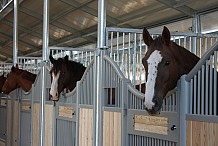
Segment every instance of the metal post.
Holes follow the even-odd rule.
[[[103,53],[102,49],[105,48],[105,37],[106,19],[106,9],[105,4],[106,6],[105,0],[98,0],[98,39],[97,46],[98,50],[96,51],[95,62],[95,67],[96,74],[95,72],[94,87],[95,87],[94,92],[94,108],[93,113],[94,117],[93,128],[94,126],[93,134],[94,138],[93,142],[93,146],[100,146],[102,145],[103,133],[102,126],[103,128],[103,122],[102,103],[103,105],[102,96],[102,59]]]
[[[193,18],[192,23],[192,30],[194,33],[201,34],[201,26],[200,17],[201,16],[197,15]],[[192,44],[192,52],[195,54],[197,54],[197,38],[195,37],[193,37]]]
[[[18,0],[14,0],[14,16],[13,31],[13,63],[16,67],[17,61],[18,43]]]
[[[46,63],[48,59],[48,53],[49,35],[49,0],[44,0],[43,18],[43,49],[42,56],[43,60],[42,65],[42,75],[41,79],[42,83],[42,89],[40,101],[40,120],[39,139],[39,145],[42,146],[44,145],[44,133],[45,113],[44,115],[45,109],[43,108],[45,108],[46,90]]]
[[[197,15],[193,18],[192,23],[192,31],[196,33],[199,33],[200,35],[201,31],[201,22],[200,15]]]
[[[190,104],[189,98],[190,88],[190,83],[185,80],[186,76],[187,75],[183,75],[180,79],[180,85],[179,83],[180,89],[180,93],[179,91],[180,99],[179,97],[180,101],[179,109],[180,123],[180,132],[179,145],[181,146],[185,146],[186,144],[186,114],[188,114],[190,110],[189,108],[190,108],[189,104]]]

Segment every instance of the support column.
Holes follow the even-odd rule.
[[[13,30],[13,64],[15,67],[18,61],[17,57],[18,55],[17,56],[18,52],[18,0],[14,0],[14,15]]]
[[[104,51],[101,50],[104,48],[105,48],[105,38],[106,18],[106,11],[105,0],[98,0],[98,33],[97,48],[95,56],[95,68],[96,74],[95,72],[94,87],[95,87],[94,92],[94,108],[93,112],[94,117],[93,126],[94,127],[93,134],[94,137],[93,142],[93,146],[102,146],[103,142],[102,143],[103,137],[103,113],[102,109],[103,101],[102,94],[103,96],[102,89],[103,91],[102,84],[103,86],[102,77],[102,60]]]
[[[46,64],[48,60],[48,55],[49,49],[48,51],[49,37],[49,0],[44,0],[43,17],[43,47],[42,56],[43,60],[42,65],[42,77],[41,75],[42,86],[41,84],[42,89],[40,101],[40,115],[39,138],[39,144],[40,146],[44,146],[44,132],[45,126],[44,128],[45,122],[45,108],[46,90]]]
[[[197,34],[201,34],[201,26],[200,15],[195,15],[195,16],[192,20],[192,32],[196,33]],[[193,49],[192,51],[195,55],[197,52],[197,39],[195,36],[192,40],[192,49]]]
[[[186,144],[186,113],[187,115],[190,111],[190,101],[189,97],[190,93],[190,83],[186,81],[186,75],[183,75],[180,79],[179,90],[180,88],[179,93],[179,101],[180,99],[179,104],[180,102],[179,107],[179,111],[180,127],[179,125],[180,129],[178,130],[180,130],[179,137],[179,146],[185,146]]]

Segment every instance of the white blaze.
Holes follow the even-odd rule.
[[[58,97],[57,98],[58,88],[58,80],[60,73],[59,71],[55,77],[54,73],[52,73],[52,82],[51,86],[50,93],[51,94],[53,99],[57,99]]]
[[[160,51],[156,50],[150,55],[150,56],[147,61],[148,65],[148,75],[146,85],[145,100],[144,105],[149,109],[153,109],[151,108],[155,105],[154,104],[152,100],[154,95],[154,91],[155,85],[157,74],[157,69],[158,65],[161,61],[162,59],[162,55],[161,57]]]

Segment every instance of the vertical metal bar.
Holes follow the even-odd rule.
[[[110,58],[112,58],[113,50],[113,32],[111,32],[111,49],[110,47],[111,51],[110,54]]]
[[[180,94],[181,95],[179,96],[184,98],[179,98],[180,102],[179,113],[180,113],[179,117],[180,115],[180,135],[179,133],[180,137],[179,140],[180,146],[185,146],[186,144],[186,114],[189,113],[190,109],[189,108],[189,100],[190,86],[189,82],[186,82],[185,77],[186,79],[186,75],[183,75],[181,78],[180,84],[179,85],[181,90]]]
[[[30,130],[31,134],[31,146],[33,146],[33,132],[34,118],[33,120],[34,116],[34,97],[35,93],[34,84],[32,84],[32,88],[31,99],[31,132]]]
[[[121,70],[125,76],[124,69],[124,58],[125,44],[125,33],[123,33],[123,45],[122,50],[123,48],[122,53],[122,63],[121,67],[122,65]]]
[[[17,54],[18,56],[18,0],[14,0],[14,16],[13,31],[13,64],[16,65],[18,60],[16,59],[18,59]]]
[[[209,71],[210,75],[208,76],[210,76],[209,85],[210,89],[209,94],[210,99],[209,97],[209,106],[210,104],[209,108],[210,106],[209,113],[211,116],[212,112],[212,99],[213,95],[212,90],[212,85],[213,79],[212,72],[213,74],[212,69],[212,63],[213,65],[212,58],[212,54],[210,57],[210,67]]]
[[[39,145],[42,146],[44,145],[44,132],[45,112],[45,107],[46,89],[46,70],[45,63],[42,63],[42,78],[41,76],[42,83],[41,87],[42,87],[41,93],[40,104],[40,119],[39,136]],[[43,9],[43,51],[42,55],[43,61],[47,61],[48,59],[49,51],[48,47],[49,41],[49,17],[49,0],[44,0]]]
[[[207,37],[205,38],[205,42],[204,47],[205,45],[204,54],[207,50]]]
[[[194,89],[194,101],[193,99],[194,103],[193,101],[194,110],[194,114],[196,114],[197,106],[196,108],[197,104],[196,106],[197,103],[196,100],[197,102],[197,97],[196,93],[197,95],[196,87],[197,89],[196,85],[197,83],[196,82],[197,78],[195,74],[194,76],[194,87],[193,85]]]
[[[136,35],[136,33],[134,33],[134,47],[133,60],[133,64],[132,69],[133,73],[132,82],[135,87],[136,81],[135,82],[136,77],[135,79],[136,71],[136,51],[137,43],[136,38],[137,40]]]
[[[205,102],[205,97],[204,92],[205,94],[204,90],[205,92],[205,84],[204,86],[205,82],[205,67],[206,66],[202,65],[201,74],[202,72],[201,77],[201,83],[202,81],[201,86],[201,111],[202,109],[201,114],[204,115],[205,113],[205,104],[204,106]]]
[[[200,36],[199,40],[200,38],[199,42],[200,40],[199,48],[200,46],[200,52],[199,56],[201,59],[202,53],[202,38]]]
[[[141,92],[142,76],[141,78],[142,72],[142,67],[143,69],[142,64],[142,34],[140,34],[140,43],[139,41],[140,45],[140,57],[139,61],[140,67],[140,72],[139,76],[140,84],[139,88]]]
[[[130,53],[131,55],[130,50],[131,44],[130,43],[131,35],[129,32],[128,37],[128,57],[129,55],[128,60],[128,79],[130,79],[130,75],[131,65],[130,67],[131,63],[131,57]]]
[[[119,32],[117,32],[117,49],[116,47],[117,51],[116,49],[117,53],[117,57],[116,61],[118,66],[120,67],[119,60]]]
[[[200,74],[201,75],[200,69],[198,72],[198,76],[196,77],[198,77],[197,82],[197,114],[200,114],[201,107],[200,109],[201,105],[200,107],[200,102],[201,98],[199,97],[201,97],[200,92],[201,94],[200,90],[201,78]]]
[[[214,92],[214,97],[213,95],[214,101],[214,108],[213,106],[214,110],[214,115],[217,115],[217,97],[216,99],[217,95],[217,51],[215,51],[214,54],[214,90],[213,88]]]
[[[95,98],[94,99],[94,108],[93,113],[94,117],[93,126],[94,130],[93,131],[93,146],[98,146],[102,145],[102,128],[103,124],[102,119],[103,121],[102,103],[103,103],[102,100],[102,68],[103,52],[99,49],[98,49],[96,53],[95,62],[96,71],[94,79],[94,85],[96,85],[94,91]],[[98,48],[103,48],[105,47],[105,37],[106,19],[106,4],[105,0],[98,0],[98,20],[99,18],[98,25],[98,38],[97,42]]]
[[[209,96],[208,98],[209,94],[208,89],[209,91],[208,87],[209,89],[208,84],[208,80],[209,76],[208,78],[209,74],[208,76],[209,72],[209,71],[208,67],[209,69],[208,64],[208,59],[206,62],[206,86],[205,84],[206,92],[206,97],[205,95],[206,102],[205,103],[206,107],[205,105],[206,111],[205,109],[205,114],[208,115],[208,106],[209,108],[208,102],[208,100]]]

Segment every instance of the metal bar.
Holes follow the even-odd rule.
[[[179,85],[182,92],[180,92],[180,97],[184,97],[179,99],[180,100],[179,104],[180,103],[179,109],[180,119],[179,117],[180,121],[180,132],[179,145],[182,146],[186,145],[186,117],[185,119],[187,112],[188,114],[190,110],[189,107],[190,107],[189,104],[189,99],[188,99],[190,91],[190,83],[185,81],[186,75],[183,75],[181,78],[181,80]]]
[[[131,38],[131,34],[129,32],[128,37],[128,55],[129,53],[128,60],[128,79],[130,79],[130,75],[131,65],[130,67],[131,61],[130,48],[131,47],[130,42]]]
[[[206,87],[205,85],[206,91],[206,96],[205,97],[206,101],[205,105],[206,103],[205,109],[206,107],[205,114],[208,115],[208,106],[209,108],[208,101],[208,97],[209,99],[208,94],[208,89],[209,91],[208,87],[209,89],[208,84],[208,80],[209,76],[208,78],[209,74],[208,76],[209,72],[209,71],[208,67],[209,69],[208,65],[208,61],[206,61]]]
[[[116,38],[117,42],[117,46],[116,44],[117,48],[116,49],[117,53],[117,57],[116,61],[118,66],[120,67],[119,62],[119,32],[117,32],[117,40]]]
[[[136,35],[136,33],[134,33],[134,48],[133,59],[132,72],[133,72],[132,75],[133,75],[132,78],[132,82],[135,87],[136,80],[135,82],[136,76],[135,78],[136,72],[136,51],[137,43],[136,38],[137,40]]]
[[[200,114],[201,107],[200,109],[201,105],[200,107],[200,102],[201,98],[199,97],[201,97],[200,92],[201,94],[200,90],[201,78],[200,74],[201,74],[200,70],[199,69],[198,74],[197,78],[198,76],[197,81],[197,114]]]
[[[39,144],[40,146],[44,146],[44,135],[45,113],[45,108],[46,90],[46,70],[45,63],[42,63],[42,74],[41,78],[42,82],[41,88],[42,87],[41,93],[40,104],[40,119],[39,136]],[[43,7],[43,51],[42,55],[43,61],[47,61],[48,59],[49,52],[48,48],[49,40],[49,0],[44,0]]]
[[[194,114],[196,114],[197,106],[196,108],[197,104],[196,106],[197,103],[196,101],[197,99],[197,95],[195,94],[197,94],[196,90],[196,86],[197,82],[196,84],[196,78],[197,78],[195,74],[194,79],[194,101],[193,99],[194,103],[193,101],[194,110]]]
[[[16,65],[18,60],[17,61],[18,49],[18,0],[14,0],[14,17],[13,32],[13,64]]]
[[[205,112],[205,93],[204,95],[205,91],[204,93],[205,89],[205,84],[204,86],[205,82],[205,67],[206,66],[202,65],[201,76],[201,83],[202,81],[201,86],[201,114],[203,114],[204,116]]]
[[[214,110],[214,115],[217,115],[217,97],[216,99],[217,95],[217,51],[215,51],[214,54],[214,90],[213,88],[214,92],[214,97],[213,95],[214,99],[214,108],[213,106]]]
[[[102,102],[102,63],[103,57],[102,59],[103,53],[100,49],[105,47],[105,37],[106,19],[106,4],[105,0],[98,0],[98,37],[97,44],[98,50],[97,50],[95,59],[96,69],[94,84],[94,87],[96,87],[96,89],[94,89],[94,108],[93,112],[94,118],[93,124],[94,122],[93,129],[94,127],[93,134],[93,146],[98,146],[102,145],[102,132],[103,123]]]
[[[212,92],[212,84],[213,80],[212,77],[213,79],[212,75],[213,71],[212,73],[212,62],[213,64],[212,59],[212,55],[210,55],[210,62],[209,67],[210,65],[209,72],[210,76],[209,74],[210,78],[209,79],[209,90],[210,88],[209,93],[209,106],[210,104],[209,109],[209,114],[212,115],[212,95],[213,97]]]

